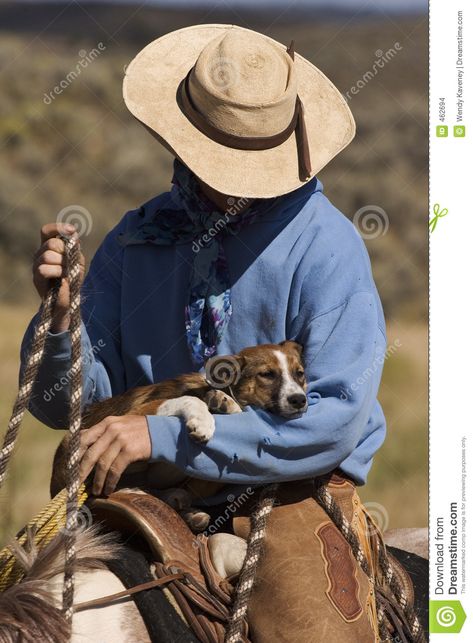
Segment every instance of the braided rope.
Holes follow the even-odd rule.
[[[81,368],[80,265],[80,252],[78,244],[73,238],[63,237],[64,242],[70,293],[71,375],[70,425],[69,429],[71,437],[69,444],[65,536],[65,562],[63,608],[68,622],[72,617],[72,607],[74,587],[73,577],[75,558],[75,544],[80,483],[79,478],[79,445],[81,418],[82,377]],[[41,305],[39,319],[35,329],[31,346],[22,375],[18,392],[0,453],[0,489],[5,482],[8,466],[15,447],[23,417],[27,409],[40,364],[43,358],[47,334],[52,322],[54,309],[62,280],[56,279]]]
[[[251,527],[247,550],[235,592],[235,597],[232,607],[232,612],[229,619],[225,637],[225,643],[240,643],[250,596],[256,576],[257,567],[262,553],[267,522],[275,501],[278,484],[272,484],[263,488],[259,500],[258,506],[251,516]]]
[[[67,488],[64,488],[17,534],[15,540],[19,547],[24,547],[28,539],[28,534],[34,533],[34,543],[40,550],[44,547],[64,528],[65,522]],[[25,570],[18,562],[15,554],[10,545],[6,545],[0,552],[0,593],[21,580],[25,574]],[[81,507],[88,498],[88,494],[85,489],[85,484],[82,483],[79,494],[79,506]]]
[[[383,575],[388,583],[389,587],[399,604],[402,610],[405,615],[413,636],[415,642],[424,643],[425,637],[419,619],[413,606],[408,603],[407,598],[400,582],[391,564],[384,545],[377,538],[377,547],[379,564]]]
[[[34,337],[24,370],[22,375],[18,393],[13,408],[0,453],[0,489],[5,482],[8,466],[16,444],[22,420],[27,409],[29,401],[38,370],[43,357],[47,333],[51,324],[53,309],[56,301],[59,288],[59,284],[55,284],[49,291],[40,309],[39,320],[35,329]]]
[[[68,447],[66,518],[65,533],[65,559],[63,601],[63,610],[67,621],[72,622],[74,589],[74,571],[76,556],[76,535],[78,523],[78,499],[80,484],[79,468],[80,462],[79,456],[81,416],[82,380],[81,344],[80,285],[80,250],[78,244],[73,240],[69,239],[65,241],[67,261],[67,272],[70,294],[70,327],[71,349],[71,367],[70,371],[71,381],[69,427],[70,441]]]
[[[315,485],[315,498],[329,516],[345,538],[349,545],[356,560],[365,574],[368,578],[373,592],[376,592],[375,587],[375,580],[359,540],[355,532],[338,504],[328,490],[326,486],[320,483]],[[382,640],[389,640],[389,637],[384,607],[379,603],[377,609],[377,614],[378,626]]]
[[[364,572],[368,577],[373,586],[376,586],[371,571],[360,542],[355,532],[341,510],[338,504],[325,486],[321,483],[315,485],[315,498],[324,509],[334,523],[344,536],[351,548],[355,558]],[[400,607],[406,618],[410,631],[412,639],[415,643],[422,643],[426,640],[416,612],[408,602],[407,597],[386,552],[384,546],[377,537],[377,546],[378,558],[382,576]],[[383,607],[379,603],[377,612],[379,627],[383,639],[389,638],[387,631],[386,615]]]

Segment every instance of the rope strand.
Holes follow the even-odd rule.
[[[5,482],[9,463],[14,450],[23,418],[28,406],[34,384],[44,353],[46,337],[52,321],[52,315],[59,289],[60,282],[56,280],[52,287],[48,292],[40,308],[39,319],[34,332],[34,336],[25,367],[21,375],[19,390],[13,408],[0,453],[0,489]]]
[[[390,561],[384,546],[378,537],[377,544],[378,559],[383,579],[386,583],[405,616],[409,627],[412,640],[416,643],[425,643],[425,636],[416,613],[412,606],[408,602],[405,592]],[[359,539],[341,510],[338,504],[330,493],[324,484],[315,484],[315,498],[324,509],[334,523],[342,532],[351,548],[355,558],[375,587],[375,581],[364,553]],[[387,615],[382,603],[377,600],[378,606],[378,619],[380,630],[384,640],[387,630]]]
[[[65,539],[65,568],[64,575],[63,608],[67,620],[71,623],[74,589],[74,569],[76,556],[75,543],[76,538],[80,480],[79,475],[79,458],[82,385],[81,352],[80,280],[80,250],[76,240],[69,237],[62,237],[64,242],[70,293],[71,381],[69,429],[70,435],[68,458]],[[26,365],[21,374],[19,389],[0,453],[0,489],[5,482],[8,468],[17,440],[22,421],[29,404],[34,385],[44,354],[46,338],[52,322],[55,305],[62,279],[55,279],[40,308],[39,316],[29,353],[26,360]]]
[[[249,537],[247,550],[235,592],[235,597],[225,636],[225,643],[240,643],[245,622],[249,600],[256,576],[257,567],[262,553],[267,522],[270,513],[276,500],[277,484],[273,484],[263,487],[258,506],[251,516],[251,529]]]
[[[71,623],[73,612],[74,582],[74,570],[76,558],[76,541],[78,506],[78,495],[80,484],[79,468],[80,462],[79,457],[81,418],[82,381],[81,342],[80,287],[80,252],[78,244],[70,239],[66,241],[67,271],[70,294],[71,381],[70,400],[69,430],[70,438],[68,450],[66,517],[64,586],[63,591],[63,609],[66,619]]]

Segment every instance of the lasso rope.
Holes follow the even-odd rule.
[[[43,548],[65,528],[67,489],[64,488],[34,517],[28,523],[15,537],[15,543],[22,548],[29,547],[29,542],[34,541],[34,545],[39,549]],[[6,545],[0,552],[0,593],[20,581],[25,574],[25,569],[17,560],[14,546]],[[88,497],[88,493],[85,488],[85,484],[82,484],[79,493],[78,504],[81,509]],[[88,518],[86,509],[83,517]],[[82,510],[80,509],[79,516]]]
[[[355,559],[375,587],[375,582],[372,576],[369,565],[358,537],[335,500],[323,483],[315,484],[315,498],[324,509],[334,523],[344,536],[351,548]],[[423,643],[426,639],[414,608],[409,604],[404,590],[390,561],[383,544],[377,539],[377,549],[379,564],[383,578],[399,605],[407,621],[412,639],[416,643]],[[386,638],[387,628],[386,617],[384,609],[378,605],[378,621],[383,638]]]
[[[40,309],[40,318],[36,327],[33,341],[21,381],[0,454],[0,489],[5,481],[9,462],[15,446],[21,424],[29,401],[36,376],[43,357],[46,337],[52,320],[52,312],[57,296],[57,289],[50,289]]]
[[[235,596],[225,636],[225,643],[240,643],[250,596],[256,576],[257,567],[262,552],[268,517],[276,499],[277,483],[264,487],[260,497],[258,506],[251,516],[251,529],[249,537],[247,550],[235,592]]]
[[[70,294],[71,381],[69,427],[70,441],[68,447],[67,482],[65,553],[64,586],[63,591],[63,609],[67,620],[71,623],[73,612],[74,584],[74,569],[76,557],[75,545],[76,541],[78,506],[78,494],[80,485],[79,466],[80,462],[79,457],[81,417],[82,379],[81,344],[80,283],[80,252],[78,243],[68,238],[65,242],[67,261],[67,272]]]
[[[76,553],[75,544],[77,521],[79,482],[79,444],[81,417],[82,378],[81,369],[80,266],[80,249],[75,239],[64,237],[65,250],[70,293],[71,381],[69,428],[70,435],[67,474],[67,487],[65,541],[65,564],[63,602],[63,608],[66,618],[70,621],[72,617],[72,607],[74,587],[73,576]],[[55,306],[61,282],[58,278],[49,290],[40,308],[39,320],[36,326],[31,346],[21,378],[18,392],[0,454],[0,489],[5,481],[8,467],[16,442],[24,415],[27,409],[40,364],[43,358],[47,334],[52,322]]]
[[[257,567],[262,553],[267,521],[276,500],[278,484],[272,484],[263,488],[258,507],[251,516],[251,526],[247,551],[237,586],[231,614],[226,631],[225,643],[241,643],[244,621],[247,613],[250,596],[256,577]],[[376,596],[378,625],[381,639],[387,641],[392,639],[389,633],[389,621],[384,607],[385,601],[378,599],[376,583],[362,547],[360,540],[325,484],[321,482],[314,484],[315,499],[326,512],[347,541],[357,562],[368,578]],[[410,630],[409,634],[414,643],[425,643],[425,636],[414,608],[409,604],[404,590],[391,563],[383,545],[378,537],[377,542],[378,558],[382,576],[398,604]]]

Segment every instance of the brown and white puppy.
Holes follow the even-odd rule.
[[[125,414],[176,416],[183,420],[191,438],[205,444],[214,434],[215,423],[212,413],[238,413],[246,406],[254,406],[287,418],[296,417],[307,410],[306,383],[302,359],[302,346],[292,341],[284,341],[278,344],[268,344],[246,348],[236,355],[217,356],[207,362],[205,374],[194,373],[146,386],[136,388],[90,406],[83,415],[82,428],[87,429],[109,416],[120,416]],[[205,529],[209,520],[208,514],[191,508],[191,499],[215,494],[223,484],[188,478],[176,467],[162,463],[152,464],[139,464],[130,466],[120,482],[120,486],[139,486],[158,491],[161,498],[177,509],[195,531]],[[51,496],[55,495],[65,486],[66,438],[58,448],[54,459],[51,483]]]

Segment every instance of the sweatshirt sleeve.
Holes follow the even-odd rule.
[[[121,267],[123,250],[116,241],[116,237],[123,224],[123,221],[107,236],[95,255],[82,288],[82,325],[81,339],[83,362],[83,384],[82,407],[124,390],[124,371],[120,353],[120,313],[122,272]],[[52,428],[67,429],[70,387],[71,346],[69,330],[58,334],[49,333],[46,340],[45,353],[34,388],[29,410],[41,422]],[[21,370],[25,365],[26,356],[30,346],[38,316],[36,314],[28,327],[23,340],[21,350]]]
[[[385,335],[378,323],[378,314],[375,296],[372,292],[356,292],[345,301],[301,324],[302,329],[295,339],[303,345],[309,404],[307,412],[299,418],[288,420],[258,409],[249,408],[240,414],[215,416],[216,430],[210,441],[202,447],[191,440],[177,418],[148,416],[148,422],[152,444],[152,460],[176,465],[189,476],[222,482],[251,485],[317,476],[329,472],[341,464],[356,449],[362,449],[367,425],[375,407],[385,348]]]

